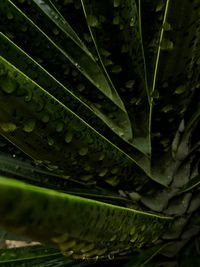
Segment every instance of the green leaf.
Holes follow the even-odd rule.
[[[11,141],[32,158],[46,165],[52,170],[60,169],[64,171],[64,174],[75,180],[105,182],[115,186],[120,184],[120,176],[123,177],[123,181],[131,181],[135,180],[135,183],[144,184],[144,181],[148,181],[151,176],[147,173],[150,177],[146,177],[146,170],[142,170],[135,161],[111,143],[69,109],[34,82],[11,65],[5,59],[1,58],[0,62],[1,76],[1,90],[0,92],[1,96],[0,101],[1,105],[0,124],[0,130],[1,134]],[[32,144],[37,145],[38,149],[37,152]],[[62,125],[62,131],[56,129]],[[122,174],[126,171],[126,180]],[[119,167],[113,172],[113,167]],[[16,125],[15,130],[12,125]],[[9,89],[12,88],[12,93]],[[29,100],[27,103],[27,96]]]
[[[152,238],[157,237],[168,228],[172,218],[163,216],[112,205],[63,193],[26,184],[19,181],[1,177],[0,180],[0,211],[2,218],[0,222],[0,226],[9,231],[41,241],[46,242],[58,247],[67,256],[73,255],[74,258],[90,258],[94,256],[98,256],[107,257],[108,255],[123,252],[129,253],[131,247],[138,247],[152,242]],[[81,249],[77,248],[81,245]]]
[[[15,42],[29,54],[32,56],[32,51],[37,51],[38,58],[41,65],[45,68],[59,80],[76,95],[89,105],[96,114],[115,132],[119,135],[123,135],[125,140],[128,140],[132,138],[132,132],[129,119],[125,108],[120,98],[113,88],[110,88],[110,83],[105,76],[95,59],[88,50],[85,53],[85,48],[74,40],[75,31],[71,33],[72,29],[66,34],[67,29],[59,32],[58,36],[53,33],[52,28],[58,27],[55,23],[55,17],[60,21],[64,21],[60,24],[68,25],[60,14],[55,15],[55,9],[50,3],[50,7],[48,3],[37,6],[35,3],[31,4],[31,11],[27,2],[20,3],[17,1],[11,1],[16,3],[21,9],[20,11],[17,7],[10,3],[6,2],[3,8],[8,8],[13,15],[13,18],[16,22],[16,31],[19,31],[16,37]],[[22,24],[23,20],[27,31],[36,36],[40,43],[39,47],[34,43],[29,44],[35,48],[29,50],[24,44],[24,40],[21,40],[21,35],[23,31]],[[68,79],[71,72],[74,79]],[[102,100],[106,102],[102,108]],[[39,15],[42,8],[43,16]],[[26,42],[30,42],[30,38],[27,38]],[[8,34],[3,27],[2,31]],[[10,30],[14,32],[13,26]],[[48,51],[46,51],[46,47],[49,47]],[[94,104],[94,95],[96,99]],[[46,61],[48,57],[48,65]],[[25,11],[23,14],[21,10]],[[6,16],[4,19],[8,20]],[[58,65],[60,66],[58,72]],[[110,116],[107,115],[109,111]],[[9,28],[10,23],[7,27]]]
[[[133,140],[129,140],[131,144],[139,149],[145,154],[150,155],[151,152],[149,126],[149,121],[150,105],[148,101],[148,89],[145,80],[144,58],[141,48],[141,38],[139,30],[138,17],[135,1],[125,1],[114,7],[113,6],[113,1],[102,1],[97,3],[96,1],[84,1],[82,3],[86,19],[90,32],[91,37],[94,43],[100,61],[106,70],[111,79],[116,86],[119,94],[127,110],[132,124],[133,136]],[[112,64],[107,66],[108,54]],[[134,42],[131,41],[134,35]],[[104,51],[108,51],[108,53],[103,53]]]

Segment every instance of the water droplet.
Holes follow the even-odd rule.
[[[30,102],[32,98],[33,94],[32,91],[28,91],[27,93],[28,94],[24,96],[24,101],[26,102]]]
[[[57,170],[59,167],[55,165],[48,164],[47,166],[46,166],[48,170],[53,171]]]
[[[130,198],[134,201],[139,201],[141,199],[141,195],[139,193],[135,192],[131,192],[128,194]]]
[[[112,186],[117,186],[118,185],[120,181],[118,177],[108,177],[110,178],[106,178],[105,181],[107,183]]]
[[[62,132],[64,128],[64,123],[63,122],[59,122],[58,124],[57,122],[56,129],[57,132]]]
[[[174,45],[172,41],[165,39],[164,38],[161,42],[160,46],[161,50],[172,50],[174,47]]]
[[[73,138],[73,134],[70,132],[69,132],[65,134],[65,141],[66,143],[70,143],[71,142]]]
[[[99,22],[96,16],[92,15],[88,15],[87,18],[88,25],[91,27],[97,27],[99,24]]]
[[[81,92],[85,90],[85,88],[84,84],[78,84],[77,87],[77,89]]]
[[[115,235],[111,237],[110,241],[112,242],[116,240],[117,236],[118,235]]]
[[[88,43],[92,42],[92,39],[90,35],[86,33],[84,33],[84,38]]]
[[[113,174],[117,174],[119,172],[119,168],[117,167],[116,167],[112,169],[111,172]]]
[[[0,122],[0,126],[3,131],[9,133],[10,132],[14,132],[17,128],[16,124],[8,122]]]
[[[88,148],[86,147],[81,148],[78,152],[80,154],[78,155],[85,156],[88,152]]]
[[[161,11],[164,7],[165,5],[165,1],[164,0],[160,0],[157,5],[156,8],[156,12],[157,12]]]
[[[102,153],[98,156],[98,161],[102,161],[105,157],[105,155],[106,154]]]
[[[14,17],[12,13],[10,12],[8,12],[7,15],[7,19],[12,20]]]
[[[17,83],[17,82],[11,80],[5,79],[4,78],[1,82],[1,88],[4,92],[9,94],[13,93],[16,89],[18,84]]]
[[[90,165],[86,165],[84,168],[85,171],[90,171],[91,170],[91,166]]]
[[[61,243],[59,243],[59,247],[61,251],[67,251],[72,248],[76,245],[76,240],[72,240],[67,242]]]
[[[60,32],[58,28],[54,28],[53,31],[54,34],[57,35],[60,33]]]
[[[88,181],[93,178],[93,175],[84,175],[79,178],[84,181]]]
[[[133,86],[135,82],[134,80],[130,80],[126,82],[125,87],[129,89],[131,89]]]
[[[134,243],[137,239],[138,237],[138,235],[136,233],[135,236],[134,234],[130,240],[130,242]]]
[[[121,0],[114,0],[113,4],[115,8],[116,7],[119,7],[120,3]]]
[[[108,259],[110,260],[114,260],[114,257],[116,257],[112,254],[108,254]]]
[[[165,114],[166,113],[173,110],[173,106],[170,104],[168,104],[168,105],[162,108],[162,110]]]
[[[68,240],[69,236],[68,232],[67,234],[66,232],[65,234],[58,236],[52,238],[51,240],[55,243],[62,243]]]
[[[163,25],[163,29],[166,31],[168,31],[172,30],[171,24],[169,24],[169,23],[165,21]]]
[[[107,50],[100,48],[99,47],[99,51],[101,55],[107,57],[111,55],[111,53]]]
[[[62,254],[67,257],[69,257],[75,252],[71,250],[69,251],[62,251]]]
[[[84,257],[81,259],[90,259],[95,256],[95,258],[99,257],[96,255],[100,252],[101,253],[100,249],[95,249],[87,253],[84,253],[82,256]],[[103,252],[102,256],[104,254]]]
[[[175,91],[176,94],[181,94],[185,92],[186,88],[186,86],[185,85],[181,85],[177,87]]]
[[[102,177],[106,175],[108,171],[108,170],[109,169],[105,168],[103,169],[102,169],[98,175],[98,176]]]
[[[27,25],[25,24],[21,24],[21,28],[20,28],[22,32],[26,32],[28,29]]]
[[[41,122],[48,123],[50,119],[50,116],[47,114],[44,114],[41,119],[43,121]]]
[[[93,248],[94,250],[95,245],[92,243],[89,244],[80,250],[82,253],[85,253],[92,250]]]
[[[120,22],[120,17],[119,16],[115,16],[113,19],[113,23],[112,21],[113,25],[118,25]]]
[[[84,260],[84,258],[82,254],[81,255],[79,254],[74,254],[72,255],[73,259],[78,260]]]
[[[126,233],[124,234],[120,237],[120,241],[122,242],[126,240],[127,238],[127,234]]]
[[[121,72],[122,71],[122,67],[120,65],[117,65],[113,66],[111,71],[116,74]]]
[[[34,129],[36,124],[35,120],[30,120],[26,122],[25,123],[25,124],[23,128],[23,132],[24,131],[28,133],[32,132]]]
[[[135,234],[136,230],[136,227],[133,225],[130,231],[130,235],[131,235]]]
[[[49,146],[50,146],[54,145],[54,141],[52,137],[48,136],[47,137],[47,141]]]
[[[135,23],[135,19],[133,18],[131,18],[130,25],[130,27],[134,27]]]
[[[107,59],[103,59],[103,62],[105,66],[108,66],[113,65],[113,61],[109,59],[105,58]]]
[[[44,109],[45,105],[45,101],[41,98],[39,99],[37,99],[37,103],[36,110],[38,112],[40,112]]]

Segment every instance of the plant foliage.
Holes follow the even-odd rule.
[[[0,5],[0,215],[0,239],[28,240],[39,241],[44,245],[0,250],[0,266],[94,266],[108,265],[129,267],[198,266],[200,259],[200,211],[200,141],[199,137],[200,123],[200,6],[199,0],[97,0],[1,0]]]

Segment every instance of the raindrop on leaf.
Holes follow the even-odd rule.
[[[88,15],[87,18],[88,25],[92,27],[97,27],[99,24],[97,17],[93,15]]]
[[[32,132],[35,128],[35,124],[36,124],[35,120],[30,120],[26,122],[23,128],[24,131],[28,133]]]
[[[9,132],[7,133],[15,131],[17,128],[17,127],[14,123],[6,122],[0,122],[0,128],[5,132]]]
[[[1,81],[1,87],[4,92],[9,94],[13,93],[16,89],[17,87],[17,83],[15,81],[7,80],[9,79],[5,79]]]

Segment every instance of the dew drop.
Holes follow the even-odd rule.
[[[170,104],[169,104],[164,107],[162,109],[163,112],[166,113],[173,110],[173,106]]]
[[[134,226],[133,225],[130,231],[130,235],[131,235],[135,234],[136,230],[136,227]]]
[[[7,19],[12,20],[14,17],[12,13],[10,12],[8,12],[7,15]]]
[[[79,178],[83,181],[88,181],[92,179],[93,177],[93,175],[84,175]]]
[[[130,25],[130,27],[134,27],[135,23],[135,19],[133,18],[131,18]]]
[[[186,86],[185,85],[181,85],[177,87],[175,91],[176,94],[181,94],[185,92],[186,88]]]
[[[112,186],[117,186],[119,184],[120,180],[116,177],[108,177],[110,178],[106,178],[105,181],[107,183]]]
[[[91,244],[89,244],[80,250],[82,253],[85,253],[92,250],[92,248],[93,250],[95,246],[92,242]]]
[[[78,152],[79,154],[79,155],[83,156],[87,155],[88,151],[88,148],[86,147],[81,148]]]
[[[109,169],[105,168],[103,169],[102,169],[98,175],[98,176],[102,177],[106,175],[108,171],[108,170]]]
[[[91,170],[91,166],[90,165],[86,165],[84,168],[85,171],[90,171]]]
[[[49,164],[47,167],[48,170],[53,171],[57,170],[59,167],[58,166]]]
[[[54,27],[53,32],[56,36],[57,35],[60,33],[59,29],[55,28]]]
[[[24,96],[24,101],[26,102],[30,102],[32,98],[33,94],[30,90],[27,95]]]
[[[123,234],[120,238],[121,243],[122,242],[126,240],[127,238],[127,234]]]
[[[91,27],[97,27],[99,24],[99,22],[96,16],[92,15],[88,15],[87,18],[88,25]]]
[[[164,7],[165,5],[165,1],[164,0],[160,0],[157,5],[156,8],[156,12],[157,12],[161,11]]]
[[[81,92],[85,90],[85,86],[82,84],[78,84],[77,87],[77,89]]]
[[[76,241],[74,240],[69,241],[64,243],[59,243],[59,247],[61,251],[66,251],[72,248],[76,245]]]
[[[136,233],[135,236],[134,234],[130,240],[130,242],[134,243],[137,239],[138,237],[138,235]]]
[[[79,254],[74,254],[72,255],[73,259],[78,260],[83,260],[84,259],[82,253],[81,255]]]
[[[67,234],[66,232],[65,234],[58,236],[52,238],[51,240],[55,243],[62,243],[68,240],[69,236],[68,232]]]
[[[17,127],[14,123],[6,122],[0,122],[0,126],[3,131],[9,133],[10,132],[14,132],[17,128]]]
[[[117,167],[116,167],[112,169],[111,172],[113,174],[117,174],[119,172],[119,168]]]
[[[70,143],[71,142],[73,138],[73,134],[70,132],[69,132],[65,134],[65,141],[66,143]]]
[[[120,22],[120,17],[119,16],[115,16],[113,19],[113,23],[112,21],[113,25],[118,25]]]
[[[115,235],[111,237],[110,241],[112,242],[116,240],[117,236],[118,235]]]
[[[116,257],[112,254],[108,254],[108,259],[110,260],[114,260],[114,257]]]
[[[54,145],[54,141],[52,137],[48,136],[47,139],[48,144],[49,146],[53,146]]]
[[[121,72],[122,71],[122,67],[120,65],[116,65],[112,67],[112,72],[116,74]]]
[[[164,38],[161,42],[160,46],[161,50],[172,50],[174,47],[174,45],[172,41],[165,39]]]
[[[69,251],[62,251],[62,254],[67,257],[69,257],[75,252],[71,250]]]
[[[34,129],[36,124],[35,120],[30,120],[26,122],[23,128],[24,131],[28,133],[32,132]]]
[[[166,21],[163,25],[163,29],[166,31],[168,31],[172,30],[171,24],[170,24],[167,22]]]
[[[98,156],[98,161],[102,161],[105,157],[105,155],[106,154],[102,153]]]
[[[13,81],[6,79],[5,79],[1,81],[1,85],[0,85],[2,89],[5,93],[9,94],[13,93],[16,89],[17,87],[17,83]]]
[[[63,122],[59,122],[58,124],[57,122],[56,129],[57,132],[62,132],[64,128],[64,123]]]
[[[129,80],[128,82],[127,80],[125,87],[129,89],[131,89],[133,86],[135,82],[134,80]]]
[[[48,114],[45,114],[43,115],[41,120],[43,121],[41,122],[48,123],[50,119],[50,118]]]
[[[116,7],[119,7],[120,5],[120,1],[122,0],[114,0],[113,4],[115,8]]]

